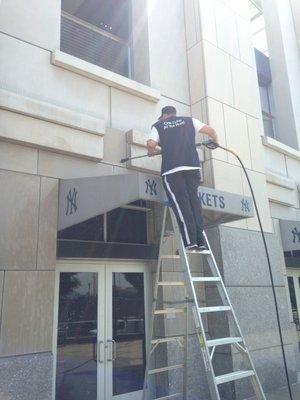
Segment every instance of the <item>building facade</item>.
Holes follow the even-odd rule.
[[[297,0],[80,0],[51,0],[39,1],[1,0],[0,5],[0,344],[0,400],[140,399],[145,361],[145,343],[151,303],[152,277],[160,231],[161,206],[131,195],[136,187],[129,184],[139,172],[157,177],[160,167],[160,158],[141,158],[122,165],[121,158],[145,154],[147,133],[165,105],[175,105],[179,114],[198,118],[216,128],[221,144],[237,152],[243,161],[253,186],[270,253],[290,381],[296,384],[300,370],[300,215],[299,196],[300,172],[300,8]],[[255,217],[223,223],[207,229],[210,240],[264,389],[268,393],[287,386],[269,272],[257,221]],[[115,206],[100,208],[102,212],[82,219],[72,226],[60,225],[58,212],[63,183],[71,178],[100,178],[102,191]],[[250,191],[241,167],[231,154],[219,149],[199,151],[202,162],[203,186],[239,196],[250,196]],[[207,399],[208,395],[200,357],[190,341],[188,399]],[[224,399],[251,398],[248,386],[235,385],[224,390]],[[224,351],[217,359],[220,371],[240,364],[237,353]],[[66,193],[66,214],[76,213],[82,199],[76,190]],[[221,329],[230,330],[229,324],[220,321]],[[173,264],[167,271],[179,273]],[[149,192],[156,190],[149,180]],[[169,245],[173,250],[176,245],[171,239]]]

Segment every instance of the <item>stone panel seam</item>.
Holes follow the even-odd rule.
[[[226,163],[236,167],[241,168],[238,164],[233,164],[233,163],[229,161],[225,161],[214,157],[210,157],[204,160],[206,161],[210,161],[210,160],[214,161],[218,161]],[[259,174],[265,175],[265,172],[260,171],[258,170],[246,168],[247,170],[252,171],[256,173],[261,173]]]
[[[245,22],[248,22],[248,18],[247,18],[242,14],[237,11],[230,5],[229,4],[228,2],[224,2],[223,0],[219,0],[225,7],[230,9],[234,14],[239,16],[244,19]],[[249,17],[250,19],[250,16]]]
[[[37,175],[39,175],[39,161],[40,153],[40,149],[37,149]]]
[[[247,131],[247,135],[248,139],[249,147],[250,158],[251,170],[253,170],[253,164],[252,153],[250,143],[250,133],[249,126],[248,117],[246,114],[246,119]]]
[[[55,272],[55,270],[51,269],[22,269],[8,268],[6,269],[0,269],[1,270],[5,272],[39,272]],[[86,261],[86,259],[85,259],[81,259],[79,260]],[[73,258],[69,258],[73,260],[75,259]],[[99,260],[99,259],[93,259],[95,260]],[[75,260],[77,260],[76,258]],[[138,261],[137,259],[136,261]]]
[[[249,349],[250,352],[255,352],[263,350],[276,349],[280,349],[281,351],[281,347],[279,343],[278,345],[271,346],[259,348]],[[288,343],[284,343],[285,348],[287,346],[292,346],[290,345],[294,346],[295,343],[292,342]],[[236,353],[234,354],[238,354],[240,353]]]
[[[186,106],[190,107],[190,104],[184,102],[180,100],[173,98],[162,93],[161,96],[162,97],[166,98],[167,99],[172,100],[180,104],[182,104]]]
[[[38,45],[25,40],[18,37],[10,34],[6,32],[2,31],[0,31],[0,34],[7,36],[23,43],[25,43],[31,46],[36,47],[44,51],[51,53],[51,50]]]
[[[242,167],[240,165],[229,163],[231,162],[225,162],[227,161],[217,159],[212,157],[211,159],[214,160],[224,163],[230,164],[239,168],[242,170]],[[260,171],[256,171],[249,168],[246,168],[247,171],[252,171],[260,174],[264,176],[266,175],[265,172]]]
[[[239,31],[238,27],[237,18],[239,15],[236,13],[234,13],[235,26],[236,30],[237,38],[238,49],[239,57],[239,61],[243,62],[242,59],[241,48],[240,44],[240,40],[239,40],[240,38]],[[248,65],[247,62],[246,64]]]
[[[242,228],[227,226],[222,225],[224,226],[221,226],[221,229],[226,229],[230,230],[232,229],[239,230]],[[270,237],[275,235],[273,234],[275,233],[265,232],[264,231],[266,237],[267,236],[269,235]],[[249,231],[255,232],[257,234],[261,235],[260,230],[258,231],[254,230],[250,230],[249,228]]]
[[[196,104],[198,102],[208,98],[209,100],[209,98],[229,107],[242,113],[246,116],[248,116],[257,120],[258,120],[262,117],[255,115],[251,114],[242,110],[234,105],[227,103],[210,95],[211,96],[206,96],[198,100],[194,103],[192,104]],[[263,144],[265,145],[264,142]]]
[[[38,257],[39,243],[40,237],[39,239],[40,225],[40,219],[41,201],[42,183],[42,179],[40,176],[39,198],[38,208],[37,229],[37,236],[36,253],[36,269],[38,269]]]
[[[8,169],[4,168],[0,168],[0,171],[6,171],[16,173],[18,173],[30,176],[37,176],[46,178],[57,179],[65,179],[63,178],[57,178],[57,176],[49,175],[43,175],[38,173],[38,172],[35,174],[23,171]],[[95,162],[95,164],[104,164],[113,167],[124,168],[122,169],[128,170],[128,173],[131,173],[130,172],[127,167],[125,167],[120,164],[116,164],[110,163],[103,161],[102,161],[99,163]],[[61,155],[61,153],[53,152],[51,150],[51,154],[52,153]],[[77,156],[74,158],[82,159],[82,158]],[[84,160],[86,159],[84,158],[83,158]],[[29,146],[32,147],[34,146]],[[41,150],[40,148],[39,151]]]
[[[186,26],[187,22],[186,15],[186,11],[185,7],[184,0],[183,0],[182,5],[183,9],[184,25],[185,34],[186,52],[186,62],[187,68],[188,84],[189,102],[191,116],[192,115],[191,104],[192,106],[191,95],[191,88],[190,73],[188,57],[188,51],[187,32]],[[193,9],[194,7],[194,1],[193,3]],[[196,28],[195,31],[196,33]],[[194,15],[195,17],[195,14]]]
[[[219,48],[218,44],[219,42],[218,37],[218,33],[216,17],[216,2],[217,1],[213,0],[213,17],[215,30],[216,34],[216,40],[218,49]],[[217,45],[213,43],[212,43],[208,40],[207,41],[215,46]]]
[[[198,5],[198,9],[196,12],[195,1],[196,0],[192,0],[193,4],[194,16],[195,29],[196,45],[201,40],[198,36],[198,34],[200,29],[200,36],[202,36],[202,28],[200,12],[198,12],[199,10],[199,3]],[[198,24],[199,30],[197,28],[197,22],[199,23]],[[197,17],[198,17],[198,21],[197,21]],[[191,48],[193,47],[192,45]]]
[[[5,272],[6,272],[4,269],[3,276],[3,280],[1,290],[1,298],[0,315],[0,342],[1,340],[2,324],[3,315],[3,311],[4,295],[4,290],[5,276]]]
[[[235,60],[238,61],[244,65],[245,65],[250,68],[254,70],[254,69],[253,65],[247,63],[231,54],[226,51],[220,47],[209,40],[205,38],[202,38],[198,43],[201,41],[204,41],[208,43],[224,53],[225,54],[231,57]],[[194,44],[192,47],[195,46]]]
[[[112,128],[112,87],[109,86],[108,89],[108,95],[109,111],[109,127]]]
[[[228,288],[272,288],[272,285],[225,285],[227,289]],[[286,288],[284,287],[286,286],[282,285],[275,284],[274,287],[279,288]],[[240,228],[235,228],[238,229]]]
[[[230,75],[231,77],[231,85],[233,97],[233,103],[235,107],[236,105],[236,99],[233,82],[233,78],[232,67],[231,57],[233,58],[235,57],[232,57],[229,53],[225,53],[228,54],[229,58]]]
[[[222,107],[223,123],[224,132],[225,138],[225,144],[227,148],[227,133],[226,129],[225,116],[224,104],[222,103],[221,102]],[[225,152],[226,154],[226,158],[228,163],[228,154],[229,153]],[[212,154],[212,150],[210,153]]]
[[[53,352],[51,351],[36,351],[38,352],[26,353],[20,354],[8,355],[2,356],[4,355],[0,355],[0,360],[3,359],[25,357],[35,355],[51,354],[51,356],[53,356]]]

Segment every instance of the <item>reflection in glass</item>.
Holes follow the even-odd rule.
[[[145,325],[144,302],[144,280],[143,273],[113,273],[113,338],[116,343],[116,357],[113,366],[113,395],[117,395],[135,391],[142,390],[145,364]]]
[[[60,273],[59,301],[58,327],[57,346],[56,390],[56,400],[97,400],[97,355],[96,357],[97,335],[97,273]]]

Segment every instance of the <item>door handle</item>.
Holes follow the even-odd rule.
[[[106,341],[108,342],[106,343],[111,343],[112,345],[111,350],[112,348],[111,353],[111,358],[107,358],[107,361],[115,361],[116,357],[116,344],[115,340],[111,339]],[[106,347],[108,347],[107,345]]]
[[[99,363],[103,363],[104,361],[103,354],[101,350],[102,346],[104,342],[101,340],[102,341],[98,341],[97,350],[98,361]]]

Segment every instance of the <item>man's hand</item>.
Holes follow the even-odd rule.
[[[208,148],[213,150],[219,147],[219,144],[210,139],[209,140],[203,141],[202,144],[203,145]]]
[[[151,139],[147,141],[147,145],[148,155],[149,157],[154,156],[157,154],[156,148],[157,144],[157,142]]]
[[[210,126],[208,125],[204,125],[200,130],[200,132],[207,135],[214,143],[219,144],[218,139],[218,137],[216,131]]]

